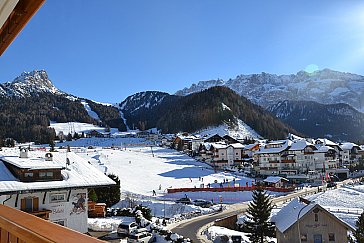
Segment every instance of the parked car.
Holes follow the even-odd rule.
[[[153,236],[152,234],[147,231],[147,229],[143,228],[142,229],[138,229],[136,230],[128,236],[128,238],[127,242],[130,243],[145,243],[152,242]]]
[[[182,198],[181,198],[175,201],[176,203],[191,204],[192,204],[192,200],[190,198],[186,197]]]
[[[195,206],[199,206],[204,208],[208,208],[212,206],[212,203],[209,201],[204,200],[200,199],[196,199],[198,200],[194,200],[193,203]]]
[[[117,230],[117,234],[120,235],[129,235],[138,228],[138,226],[136,222],[130,222],[126,223],[122,222],[124,223],[120,223]]]

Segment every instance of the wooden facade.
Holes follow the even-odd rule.
[[[29,169],[19,168],[13,165],[8,163],[5,161],[3,161],[4,163],[7,167],[12,173],[12,174],[22,182],[30,182],[51,181],[62,181],[61,168],[43,169]]]
[[[297,221],[284,232],[280,232],[277,228],[276,234],[277,240],[278,243],[325,243],[348,243],[347,233],[349,226],[337,218],[332,214],[317,204],[315,207],[314,207],[301,218]]]
[[[32,17],[35,14],[45,1],[46,0],[19,0],[15,7],[9,15],[4,23],[0,28],[0,55],[4,54],[3,53]],[[2,1],[6,3],[11,1]]]

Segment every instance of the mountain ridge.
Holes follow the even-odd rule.
[[[328,137],[335,140],[344,141],[359,141],[363,140],[364,128],[364,114],[358,111],[349,105],[344,103],[332,104],[322,104],[312,101],[290,101],[286,100],[278,103],[267,108],[268,111],[275,115],[280,119],[294,128],[299,130],[312,137]]]
[[[327,69],[323,69],[312,73],[301,71],[296,74],[282,75],[270,74],[264,72],[260,74],[239,75],[235,78],[226,80],[219,79],[215,80],[201,81],[196,84],[192,84],[189,88],[185,88],[176,92],[175,94],[182,96],[203,90],[215,86],[226,86],[243,96],[247,98],[254,103],[266,108],[286,99],[291,100],[301,100],[314,101],[325,104],[342,103],[348,104],[360,111],[364,111],[364,76]]]

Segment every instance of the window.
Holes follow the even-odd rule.
[[[66,220],[65,219],[62,219],[53,221],[51,222],[64,226],[66,226]]]
[[[33,173],[24,173],[24,177],[29,177],[27,178],[32,177],[33,177]]]
[[[53,177],[53,172],[39,172],[39,177],[42,178],[49,178]]]
[[[39,198],[35,197],[27,197],[22,199],[21,200],[21,210],[24,211],[29,212],[38,211],[39,203]]]
[[[50,197],[50,201],[51,203],[58,202],[62,202],[66,201],[66,195],[64,194],[51,194]]]
[[[333,233],[329,233],[328,235],[329,241],[335,241],[335,234]]]
[[[307,234],[301,234],[301,242],[307,242]]]
[[[318,213],[315,213],[315,222],[318,222]]]

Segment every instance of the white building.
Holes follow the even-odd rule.
[[[21,151],[19,156],[19,149],[5,149],[1,151],[0,164],[0,203],[18,209],[54,222],[83,233],[87,232],[87,203],[88,199],[87,190],[89,188],[104,186],[110,186],[116,183],[92,166],[88,161],[78,156],[72,152],[64,152],[46,153],[43,151]]]

